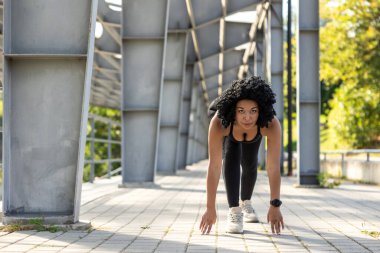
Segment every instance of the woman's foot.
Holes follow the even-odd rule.
[[[228,233],[243,233],[243,215],[241,207],[233,207],[229,209],[229,210],[227,218],[226,231]]]
[[[243,214],[245,223],[246,222],[251,222],[255,223],[259,222],[259,221],[251,204],[251,201],[249,200],[245,200],[241,202],[241,207]]]

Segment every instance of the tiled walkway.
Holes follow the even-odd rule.
[[[94,229],[92,232],[82,231],[56,232],[57,233],[28,231],[9,233],[0,233],[0,252],[166,252],[189,252],[198,253],[215,252],[219,253],[258,252],[380,252],[380,238],[375,238],[363,232],[380,232],[380,187],[376,186],[345,184],[336,189],[310,189],[292,187],[296,182],[296,178],[282,178],[282,199],[284,203],[281,208],[287,228],[279,235],[271,235],[266,219],[269,197],[268,180],[264,172],[259,174],[253,198],[254,207],[262,223],[245,223],[243,235],[233,235],[224,233],[225,220],[228,208],[222,179],[219,186],[217,198],[218,206],[218,221],[210,235],[202,235],[198,228],[200,219],[205,207],[205,180],[207,160],[189,167],[187,171],[181,171],[175,176],[160,176],[156,181],[156,186],[141,188],[118,188],[121,177],[98,180],[94,185],[88,184],[83,185],[81,220],[90,220]]]

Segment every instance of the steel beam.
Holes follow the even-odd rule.
[[[276,112],[276,115],[279,120],[281,125],[283,125],[283,113],[284,109],[283,98],[283,42],[282,9],[282,1],[276,0],[277,1],[272,1],[266,18],[264,24],[264,32],[266,51],[265,56],[265,72],[266,80],[270,83],[273,90],[276,95],[276,103],[274,104],[274,108]],[[282,149],[281,154],[281,159],[280,166],[282,174],[283,172],[283,137],[281,140],[281,145]]]
[[[181,100],[180,127],[180,135],[178,147],[177,160],[177,169],[183,169],[187,166],[186,156],[188,149],[189,125],[189,121],[191,105],[191,95],[192,91],[191,87],[193,74],[193,68],[194,68],[192,64],[186,64],[185,77],[182,91]]]
[[[165,57],[166,39],[168,20],[169,4],[167,0],[158,0],[154,1],[146,0],[123,0],[122,23],[122,66],[123,71],[122,78],[122,179],[122,186],[132,183],[149,182],[154,182],[157,165],[158,151],[158,144],[161,114],[159,109],[163,91],[162,87],[163,83]]]
[[[319,4],[319,0],[298,0],[298,6],[299,14],[296,34],[297,38],[297,114],[298,136],[297,149],[298,153],[297,157],[298,181],[299,185],[318,185],[317,176],[320,170],[320,127],[319,123],[320,109],[320,93],[319,70],[319,14],[318,10]]]
[[[185,75],[184,73],[186,63],[187,33],[169,33],[167,36],[167,42],[165,60],[164,80],[162,96],[160,104],[161,119],[160,120],[160,130],[158,142],[158,158],[157,171],[166,174],[175,174],[177,167],[177,156],[180,133],[180,120],[181,98],[182,89]]]
[[[187,11],[186,2],[182,0],[178,1],[174,0],[175,1],[170,1],[168,30],[169,32],[174,31],[183,30],[180,32],[187,32],[190,26],[191,26]]]
[[[255,43],[256,43],[255,39],[256,33],[257,30],[262,28],[265,19],[267,15],[267,11],[270,5],[269,1],[268,0],[264,0],[261,4],[257,5],[256,10],[256,15],[257,17],[254,23],[251,24],[251,27],[249,31],[249,41],[248,46],[245,50],[244,54],[242,58],[242,63],[237,76],[238,76],[239,79],[243,78],[247,73],[248,69],[248,58],[252,55],[255,48]]]
[[[219,35],[219,45],[220,49],[218,65],[218,95],[219,97],[222,93],[223,78],[224,62],[224,56],[225,39],[226,23],[225,19],[227,15],[227,6],[228,0],[221,0],[222,12],[222,16],[219,23],[219,30],[220,28]]]
[[[4,114],[3,122],[4,130],[4,169],[3,224],[22,223],[34,218],[41,218],[44,223],[65,224],[78,222],[80,204],[89,101],[94,49],[95,24],[98,0],[81,1],[69,0],[64,1],[22,0],[17,1],[5,0],[4,5]],[[71,14],[69,18],[64,13]]]
[[[188,146],[187,150],[188,150],[186,159],[187,163],[187,164],[191,164],[195,162],[194,156],[194,152],[196,143],[195,139],[196,123],[196,117],[198,100],[199,100],[198,83],[193,81],[192,83],[191,92],[191,103],[189,121],[189,127],[188,142]],[[194,67],[194,71],[195,73],[195,69]]]
[[[206,112],[205,108],[207,108],[202,99],[196,99],[195,103],[196,108],[194,108],[193,121],[194,128],[192,133],[192,137],[193,143],[191,153],[190,151],[192,163],[197,162],[200,160],[205,159],[207,156],[208,124],[207,110]],[[200,91],[201,90],[197,89],[197,92],[200,96]]]
[[[213,78],[218,77],[220,73],[225,74],[222,72],[227,72],[231,69],[233,69],[237,68],[241,66],[241,59],[243,55],[244,50],[232,50],[228,51],[223,51],[224,56],[223,65],[223,70],[221,73],[218,67],[219,62],[218,61],[219,54],[214,55],[211,57],[206,58],[203,60],[205,68],[205,79],[207,84],[207,88],[210,87],[209,83],[207,82]],[[195,80],[199,81],[199,76],[194,76]],[[225,83],[224,78],[224,76],[222,80],[223,80],[222,85]],[[213,83],[210,84],[213,85]]]
[[[208,154],[207,150],[208,142],[208,129],[209,121],[207,115],[207,110],[204,109],[207,108],[202,100],[199,100],[199,102],[198,127],[199,131],[198,130],[196,138],[198,145],[198,152],[196,161],[199,161],[207,158]]]
[[[263,63],[263,31],[259,29],[256,33],[256,47],[254,53],[254,67],[253,71],[255,76],[259,76],[263,78],[264,78]],[[266,138],[267,137],[263,136],[260,146],[258,156],[258,162],[261,167],[264,168],[265,164],[265,146]]]
[[[200,76],[200,81],[201,87],[203,91],[203,97],[207,105],[210,102],[206,91],[206,84],[204,80],[205,79],[204,68],[202,61],[202,58],[200,50],[201,50],[198,39],[197,34],[195,30],[196,25],[195,18],[195,14],[193,9],[193,5],[191,0],[185,0],[186,2],[186,6],[192,29],[191,28],[191,33],[192,41],[194,48],[194,52],[198,60],[198,64],[197,65],[199,70]]]
[[[220,19],[223,14],[223,4],[218,1],[212,0],[193,0],[192,2],[195,15],[196,24],[195,29],[199,29],[205,26],[220,22]],[[226,1],[226,16],[232,15],[242,11],[253,10],[257,7],[256,6],[262,2],[262,0],[241,0],[237,1]]]
[[[202,104],[200,99],[198,99],[196,105],[195,113],[194,118],[194,134],[193,139],[194,137],[194,143],[192,153],[192,159],[193,163],[199,161],[200,152],[201,146],[199,141],[200,137],[199,138],[200,134],[201,130],[202,130],[200,126],[200,115],[201,111],[205,109],[205,108],[200,105]]]

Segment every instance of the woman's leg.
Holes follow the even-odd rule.
[[[231,141],[227,136],[224,140],[223,151],[223,175],[227,194],[227,198],[229,207],[235,207],[239,206],[239,200],[240,178],[240,168],[241,148],[241,144]]]
[[[242,154],[241,163],[242,167],[241,188],[241,199],[242,201],[246,200],[250,200],[253,192],[257,177],[258,154],[258,150],[260,145],[260,141],[252,143],[242,143]]]

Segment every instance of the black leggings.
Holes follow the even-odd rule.
[[[261,137],[255,142],[248,143],[232,141],[229,136],[224,138],[223,153],[223,174],[229,207],[234,207],[239,206],[239,198],[240,180],[241,182],[241,200],[250,200],[253,192],[257,177],[258,152],[261,140]],[[242,175],[240,179],[240,164],[242,168]]]

